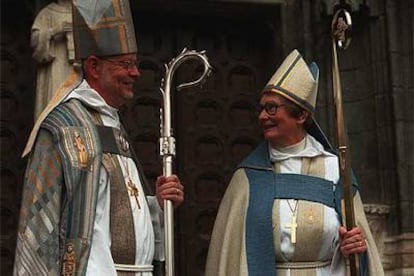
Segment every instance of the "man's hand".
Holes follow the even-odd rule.
[[[345,257],[347,257],[351,254],[359,254],[365,252],[367,249],[367,243],[364,235],[361,230],[357,227],[356,227],[349,231],[347,231],[345,227],[341,226],[339,229],[340,239],[340,249],[342,253]]]
[[[156,181],[156,196],[159,204],[163,209],[164,205],[164,200],[171,200],[175,208],[180,205],[181,205],[184,200],[184,188],[181,184],[179,179],[176,175],[172,175],[167,177],[163,176],[159,176]]]

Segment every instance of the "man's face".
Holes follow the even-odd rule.
[[[299,142],[303,137],[303,119],[294,118],[289,112],[282,97],[274,93],[265,93],[261,98],[260,105],[266,107],[271,110],[270,115],[263,107],[258,116],[259,124],[262,126],[264,138],[270,142],[273,147],[285,147]]]
[[[127,55],[112,56],[99,59],[101,66],[99,71],[98,69],[98,82],[101,91],[98,91],[110,105],[117,108],[133,98],[134,94],[133,87],[135,82],[140,75],[138,67],[136,66],[137,62],[137,56],[134,54],[125,54]]]

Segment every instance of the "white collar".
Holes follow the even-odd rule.
[[[313,157],[321,155],[333,156],[334,155],[324,150],[322,144],[317,141],[313,136],[307,134],[305,138],[299,143],[279,150],[271,147],[269,142],[269,153],[271,161],[282,161],[291,158]]]
[[[119,122],[118,109],[115,108],[107,104],[105,100],[102,97],[95,89],[91,88],[87,81],[83,80],[80,85],[69,94],[64,101],[66,102],[70,99],[74,98],[80,101],[87,106],[92,108],[97,111],[104,116],[108,116],[113,121]]]

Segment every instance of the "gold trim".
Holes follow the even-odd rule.
[[[31,151],[38,133],[41,124],[50,112],[59,104],[64,100],[67,95],[75,85],[79,84],[82,79],[82,74],[79,69],[75,67],[72,72],[66,80],[56,91],[46,107],[40,114],[32,130],[25,148],[23,152],[22,157],[24,157]]]
[[[66,247],[65,253],[63,257],[62,266],[62,276],[69,276],[74,275],[74,274],[76,270],[76,254],[74,248],[74,244],[71,242],[67,242]]]

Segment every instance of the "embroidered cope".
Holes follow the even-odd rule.
[[[110,206],[109,180],[107,173],[102,166],[100,170],[99,190],[97,210],[95,221],[90,255],[86,275],[116,275],[114,264],[111,256],[110,247],[111,240],[109,223],[110,218],[109,214]],[[134,222],[136,245],[136,264],[142,265],[144,264],[151,265],[154,255],[154,236],[150,213],[146,201],[136,166],[133,159],[118,155],[117,157],[120,164],[127,164],[121,167],[128,188],[129,177],[135,185],[138,191],[138,199],[133,196],[129,197],[131,204]],[[121,126],[117,110],[107,105],[101,96],[95,91],[89,88],[88,83],[84,82],[68,96],[67,100],[74,98],[81,101],[99,112],[103,125],[120,129]],[[149,272],[144,272],[136,275],[153,275]],[[139,207],[137,204],[137,200],[141,203]],[[155,199],[150,200],[154,204]]]

